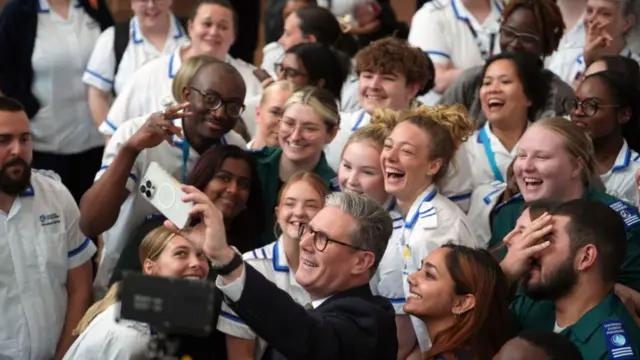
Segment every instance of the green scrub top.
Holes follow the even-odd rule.
[[[263,193],[264,210],[266,215],[266,226],[259,242],[259,247],[269,244],[275,241],[276,237],[274,233],[275,218],[275,208],[278,202],[278,197],[283,183],[280,179],[279,174],[279,163],[282,153],[282,149],[278,147],[266,147],[254,152],[257,158],[258,175],[259,175]],[[323,152],[320,159],[313,172],[323,179],[332,191],[340,191],[337,182],[337,175],[327,162]]]
[[[601,202],[606,204],[619,213],[623,219],[625,224],[627,237],[627,253],[626,258],[622,266],[618,282],[630,287],[637,291],[640,291],[640,215],[635,207],[621,200],[596,189],[588,188],[581,199]],[[517,220],[521,214],[525,206],[524,198],[519,194],[502,204],[496,207],[492,223],[492,236],[489,242],[489,249],[493,248],[501,244],[505,236],[514,229]],[[506,247],[495,253],[499,259],[503,259],[506,255],[507,250]]]
[[[590,310],[576,323],[559,332],[577,346],[585,360],[613,359],[617,360],[640,359],[640,330],[620,300],[614,293],[610,293],[595,307]],[[520,291],[510,309],[517,319],[517,324],[521,330],[554,331],[556,320],[554,302],[547,300],[533,300]]]

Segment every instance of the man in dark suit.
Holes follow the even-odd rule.
[[[201,245],[204,253],[211,261],[213,267],[220,275],[215,283],[225,295],[225,301],[249,327],[275,350],[274,359],[303,360],[396,360],[398,348],[393,308],[387,299],[372,295],[369,282],[384,253],[392,231],[392,222],[387,212],[374,201],[364,197],[347,193],[333,193],[328,196],[325,207],[308,224],[300,225],[301,240],[299,266],[295,276],[298,283],[309,293],[314,311],[308,311],[250,266],[245,265],[238,251],[227,245],[222,217],[206,196],[193,187],[184,187],[188,194],[183,200],[195,202],[194,210],[201,212],[204,226],[180,232],[182,236]]]

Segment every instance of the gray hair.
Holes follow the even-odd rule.
[[[335,192],[328,195],[326,199],[325,207],[335,207],[353,216],[356,220],[356,224],[351,230],[349,235],[352,245],[371,252],[374,254],[375,258],[373,266],[370,272],[371,277],[374,274],[383,256],[392,233],[393,229],[392,219],[386,210],[380,205],[372,199],[359,195],[342,192]]]

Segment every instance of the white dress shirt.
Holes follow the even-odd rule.
[[[60,154],[76,154],[104,145],[104,140],[95,127],[87,102],[87,87],[82,81],[82,77],[94,46],[101,32],[99,24],[87,14],[78,2],[72,1],[66,20],[51,9],[47,0],[38,0],[37,29],[34,48],[31,60],[34,74],[32,89],[34,96],[39,100],[41,107],[30,123],[33,147],[36,151]]]

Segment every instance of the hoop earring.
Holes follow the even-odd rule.
[[[275,220],[273,228],[273,233],[275,237],[276,240],[279,239],[280,235],[282,235],[282,233],[276,218],[276,222]],[[278,230],[280,230],[280,234],[279,236],[278,234]]]

